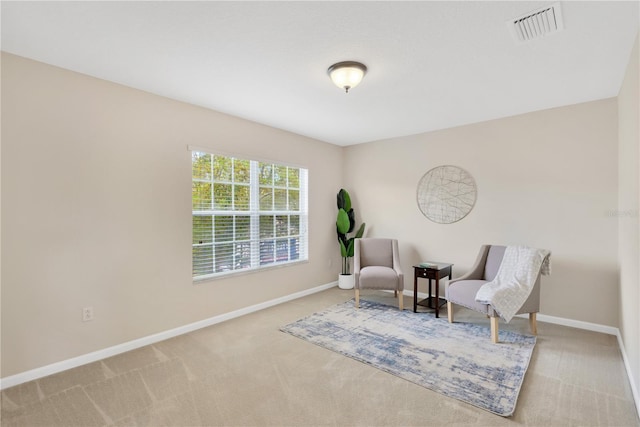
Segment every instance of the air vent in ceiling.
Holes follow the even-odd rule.
[[[559,2],[555,4],[535,10],[506,22],[514,38],[519,42],[525,42],[545,36],[559,31],[563,29],[563,25],[561,9]]]

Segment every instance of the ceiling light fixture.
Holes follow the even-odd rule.
[[[351,89],[357,86],[362,80],[367,71],[367,67],[361,63],[353,61],[344,61],[332,65],[327,69],[328,74],[335,85],[340,88],[345,90],[346,94]]]

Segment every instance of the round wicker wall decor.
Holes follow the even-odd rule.
[[[448,224],[458,222],[470,213],[476,203],[477,190],[474,178],[465,170],[456,166],[448,165],[442,165],[429,170],[420,180],[417,187],[417,203],[422,213],[431,221],[442,224]]]

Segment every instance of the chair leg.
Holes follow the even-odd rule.
[[[533,335],[537,335],[537,325],[536,314],[538,313],[533,312],[531,313],[529,313],[529,321],[531,332]]]
[[[360,296],[360,294],[359,289],[355,289],[355,308],[360,308],[359,302]]]
[[[402,311],[403,311],[403,292],[400,292],[396,291],[396,293],[398,297],[399,310]]]
[[[493,343],[498,343],[499,326],[498,325],[498,317],[491,316],[493,317],[489,318],[491,319],[491,338]]]
[[[453,305],[449,300],[447,303],[448,321],[449,323],[453,323],[454,322],[453,311]]]

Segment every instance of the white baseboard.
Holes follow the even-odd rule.
[[[618,342],[621,352],[631,388],[633,397],[635,402],[636,409],[640,418],[640,394],[635,384],[635,382],[631,374],[631,369],[628,358],[626,354],[625,347],[619,329],[616,335],[617,335]]]
[[[230,312],[172,329],[83,355],[24,372],[0,379],[0,390],[27,382],[110,357],[190,332],[264,309],[338,286],[336,281],[261,303]]]
[[[603,333],[611,335],[619,335],[619,329],[615,327],[598,324],[576,320],[563,318],[541,314],[542,313],[537,313],[537,319],[538,321],[561,325],[586,330]]]

